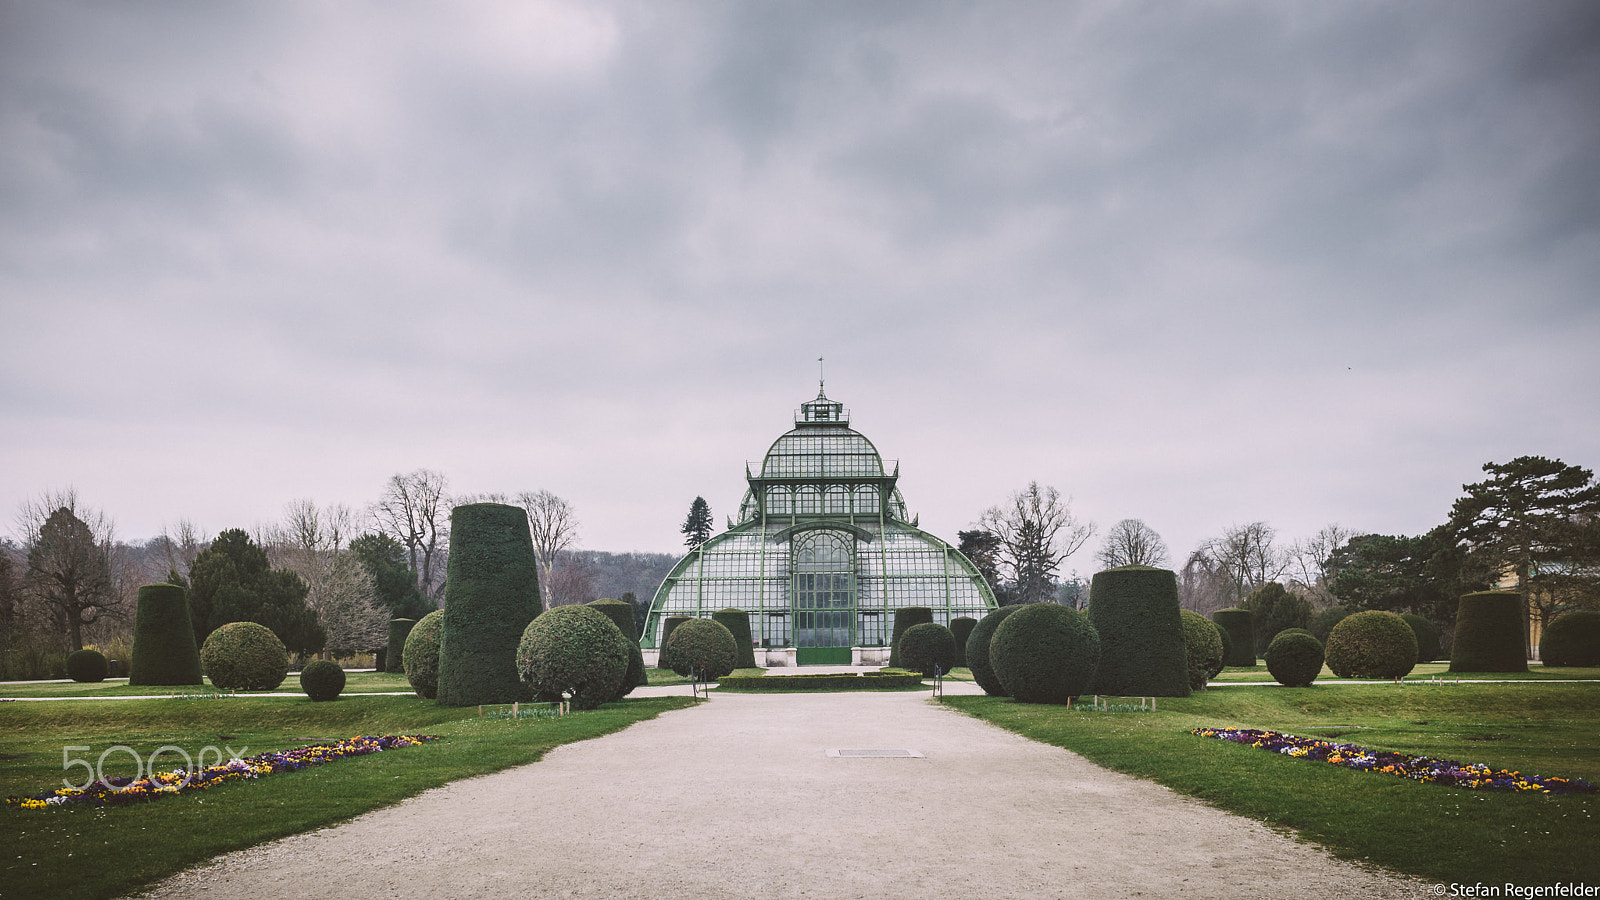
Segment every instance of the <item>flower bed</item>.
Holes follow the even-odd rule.
[[[413,746],[439,738],[425,735],[389,735],[380,737],[358,736],[345,741],[307,746],[283,752],[259,754],[208,767],[193,773],[181,768],[136,780],[124,776],[94,781],[84,789],[61,788],[46,794],[28,798],[7,797],[6,804],[24,809],[43,809],[70,803],[87,803],[99,806],[122,806],[144,802],[166,796],[203,790],[228,781],[254,779],[320,765],[339,759],[366,755],[400,747]]]
[[[1192,734],[1244,744],[1291,757],[1313,759],[1362,771],[1386,773],[1419,782],[1443,784],[1472,789],[1522,792],[1533,791],[1555,794],[1593,794],[1600,790],[1594,785],[1580,779],[1523,775],[1519,772],[1492,769],[1482,764],[1468,764],[1395,752],[1374,750],[1356,745],[1335,743],[1262,730],[1200,728],[1192,730]]]

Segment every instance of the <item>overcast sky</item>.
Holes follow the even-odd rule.
[[[23,500],[70,485],[135,540],[188,517],[209,533],[276,520],[291,499],[367,506],[394,473],[435,468],[457,493],[550,489],[576,505],[585,549],[675,551],[689,502],[703,494],[720,525],[742,497],[744,461],[759,459],[815,389],[824,355],[828,393],[853,411],[853,425],[902,466],[901,490],[924,527],[948,539],[1030,479],[1056,486],[1102,529],[1131,516],[1162,532],[1177,558],[1232,524],[1265,519],[1291,540],[1334,521],[1363,531],[1415,534],[1437,525],[1482,464],[1531,453],[1600,466],[1600,5],[1592,2],[1174,3],[26,3],[0,0],[0,532]],[[1095,540],[1067,566],[1091,573]]]

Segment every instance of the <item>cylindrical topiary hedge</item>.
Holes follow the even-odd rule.
[[[337,698],[346,685],[346,673],[338,664],[329,660],[317,659],[311,661],[302,669],[299,679],[302,691],[314,702],[326,702]]]
[[[134,686],[170,686],[203,684],[199,652],[190,618],[189,604],[186,589],[179,585],[162,583],[141,586],[138,591],[129,685]]]
[[[999,624],[990,643],[991,663],[1007,694],[1019,702],[1061,704],[1090,691],[1096,678],[1096,668],[1101,656],[1100,640],[1088,617],[1069,607],[1050,603],[1027,604]]]
[[[388,624],[384,671],[392,673],[404,673],[405,669],[403,657],[405,642],[417,620],[406,618],[393,618]]]
[[[638,639],[633,605],[623,601],[610,598],[603,598],[587,604],[607,616],[618,629],[630,647],[630,660],[618,694],[617,700],[632,692],[634,688],[649,683]]]
[[[1098,572],[1091,581],[1089,618],[1100,640],[1100,655],[1093,692],[1118,696],[1186,697],[1190,692],[1190,676],[1175,573],[1169,570],[1143,566],[1128,566]]]
[[[1225,660],[1225,666],[1253,667],[1256,663],[1252,614],[1247,610],[1236,608],[1228,608],[1212,612],[1211,619],[1228,634],[1228,654]]]
[[[215,687],[231,690],[268,691],[276,689],[284,680],[288,671],[288,653],[282,641],[269,629],[257,623],[240,621],[225,624],[211,633],[200,650],[200,658],[206,675]]]
[[[457,506],[451,514],[451,536],[440,647],[438,703],[447,706],[509,703],[533,698],[517,672],[516,656],[525,628],[542,610],[536,562],[526,512],[520,507],[490,502]]]
[[[657,646],[659,648],[664,648],[673,631],[683,623],[689,621],[691,617],[683,616],[668,616],[662,622],[662,628],[661,639]],[[657,669],[671,670],[671,666],[667,664],[663,656],[658,653]]]
[[[1490,591],[1463,595],[1459,603],[1449,672],[1527,672],[1522,611],[1522,599],[1519,593]]]
[[[714,680],[732,672],[737,665],[737,650],[732,633],[720,623],[710,619],[691,618],[680,624],[669,636],[661,651],[661,660],[679,675],[686,676],[697,674],[707,680]]]
[[[934,622],[932,611],[929,607],[913,606],[898,608],[894,612],[890,650],[889,667],[896,668],[903,667],[899,654],[899,642],[904,633],[915,625]]]
[[[957,655],[953,667],[968,667],[965,652],[966,644],[978,620],[972,617],[962,616],[951,620],[949,627],[956,644]]]
[[[540,696],[569,698],[576,709],[592,709],[618,698],[629,667],[629,641],[605,613],[588,605],[572,605],[554,608],[537,617],[526,627],[516,655],[517,670],[531,693]]]
[[[1222,669],[1224,656],[1223,631],[1214,623],[1191,610],[1182,610],[1180,614],[1186,650],[1186,666],[1191,690],[1203,690],[1210,679]]]
[[[948,673],[956,661],[956,643],[953,631],[936,623],[923,623],[911,627],[900,638],[900,656],[902,667],[920,673],[925,677],[934,677]]]
[[[1281,684],[1292,687],[1309,687],[1320,674],[1324,664],[1324,646],[1309,632],[1297,629],[1281,631],[1268,647],[1264,656],[1264,660],[1269,671],[1275,680]]]
[[[85,648],[75,651],[68,655],[65,665],[68,677],[76,682],[87,683],[103,682],[109,673],[109,664],[107,658],[97,650]]]
[[[1541,639],[1540,650],[1541,659],[1546,667],[1589,667],[1600,666],[1600,611],[1588,610],[1577,610],[1565,613],[1554,620],[1545,630]]]
[[[977,684],[990,696],[1007,696],[1005,689],[992,668],[990,653],[992,638],[997,628],[1004,620],[1022,607],[1017,605],[1000,606],[983,617],[974,628],[968,639],[965,651],[968,666]]]
[[[443,610],[436,610],[417,621],[408,634],[403,651],[405,671],[408,681],[419,697],[432,700],[437,697],[439,659],[440,655],[439,642],[442,628]]]
[[[1406,613],[1401,616],[1412,629],[1418,644],[1418,664],[1431,662],[1439,657],[1439,630],[1431,621],[1422,616],[1411,613]]]
[[[1417,655],[1416,637],[1410,626],[1398,615],[1391,612],[1370,610],[1350,615],[1335,626],[1324,649],[1326,665],[1337,676],[1343,678],[1386,678],[1398,680],[1415,668]]]
[[[756,665],[754,657],[750,620],[748,611],[729,607],[718,611],[712,614],[711,618],[725,626],[734,636],[738,653],[737,668],[754,668]]]

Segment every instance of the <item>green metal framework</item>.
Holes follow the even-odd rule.
[[[848,412],[820,389],[817,398],[801,405],[791,430],[775,440],[758,469],[744,468],[748,487],[737,521],[678,561],[656,592],[645,626],[644,647],[655,647],[664,618],[671,615],[705,616],[729,606],[749,611],[754,639],[764,648],[796,648],[800,663],[850,662],[852,647],[883,647],[889,638],[894,608],[927,605],[941,624],[961,616],[980,617],[996,606],[991,589],[971,562],[951,545],[918,528],[897,488],[898,464],[890,472],[871,441],[849,427]]]

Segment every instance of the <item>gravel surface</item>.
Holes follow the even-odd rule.
[[[600,739],[562,746],[535,764],[452,784],[331,828],[227,855],[161,883],[147,896],[281,899],[306,897],[401,898],[849,898],[986,900],[990,898],[1384,898],[1432,896],[1429,885],[1337,861],[1321,850],[1155,785],[1097,767],[1075,754],[1033,742],[928,702],[921,693],[726,694]],[[915,750],[923,756],[892,758],[830,756],[828,750]]]

